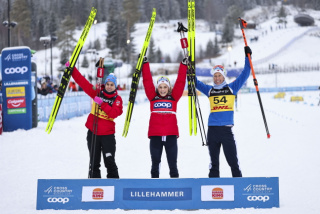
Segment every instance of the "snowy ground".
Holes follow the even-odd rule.
[[[279,177],[280,183],[280,208],[265,209],[205,210],[189,211],[193,213],[209,214],[214,212],[219,214],[232,213],[243,214],[254,213],[283,214],[318,213],[320,208],[318,196],[320,191],[318,184],[320,177],[320,156],[318,155],[320,134],[317,130],[320,122],[319,90],[312,92],[287,92],[285,99],[273,99],[274,93],[261,93],[271,138],[267,139],[265,130],[256,93],[239,95],[238,110],[235,114],[235,124],[234,131],[236,135],[241,168],[245,177]],[[5,214],[22,213],[27,214],[40,213],[44,214],[63,213],[88,213],[87,211],[60,211],[50,210],[36,211],[36,199],[37,179],[82,179],[87,177],[89,159],[86,143],[86,130],[85,126],[86,116],[64,121],[56,121],[53,132],[49,135],[44,132],[46,123],[40,122],[38,127],[29,131],[21,130],[3,133],[0,137],[0,161],[1,165],[0,180],[0,212]],[[125,105],[123,115],[116,119],[116,131],[117,149],[116,158],[121,178],[149,178],[151,162],[149,152],[147,133],[149,117],[149,102],[135,105],[132,120],[127,138],[121,136],[123,128],[126,109]],[[178,165],[181,178],[206,178],[208,173],[209,155],[206,147],[201,146],[201,136],[190,137],[188,133],[187,110],[187,100],[184,96],[179,103],[177,115],[180,129]],[[315,44],[319,43],[319,38],[308,34],[292,44],[278,55],[264,64],[275,63],[279,65],[303,63],[319,63],[320,53]],[[292,15],[286,28],[260,38],[258,43],[249,43],[253,51],[253,61],[263,59],[280,50],[287,42],[303,33],[308,28],[301,28],[292,22]],[[320,85],[320,71],[272,75],[257,75],[259,87],[314,86]],[[180,46],[178,41],[180,37],[178,33],[172,31],[176,28],[168,24],[156,23],[153,34],[157,46],[161,47],[163,53],[175,55]],[[216,59],[214,63],[238,61],[238,65],[242,66],[243,54],[243,42],[240,38],[234,45],[231,52],[227,53]],[[198,27],[195,35],[202,40],[195,44],[205,45],[209,39],[214,39],[214,34]],[[93,27],[88,37],[89,42],[94,40],[94,33],[105,36],[105,23],[100,23]],[[138,24],[137,29],[136,46],[138,50],[144,38],[146,28],[145,24]],[[133,214],[150,213],[150,211],[94,210],[89,213],[129,213]],[[125,66],[116,70],[119,81],[128,84],[129,80],[125,78],[130,68]],[[43,50],[36,53],[39,75],[44,74],[43,68],[45,63]],[[223,155],[221,155],[221,177],[231,177],[231,173]],[[207,98],[200,96],[203,119],[207,121],[209,104]],[[160,178],[169,178],[168,170],[164,152]],[[293,103],[289,101],[291,96],[303,96],[304,101],[299,103]],[[59,52],[54,47],[54,66],[59,67]],[[262,29],[269,29],[270,25],[275,24],[276,19],[272,19],[262,25]],[[169,211],[174,214],[189,212],[179,210]],[[168,211],[152,211],[152,213],[168,213]],[[103,57],[107,50],[102,50],[99,56]],[[252,87],[252,77],[250,77],[248,86]],[[165,38],[171,34],[169,43]],[[248,29],[247,38],[252,33]],[[320,23],[317,17],[316,24]]]
[[[319,92],[291,92],[286,94],[285,99],[273,99],[274,93],[263,93],[262,97],[271,138],[267,139],[265,130],[256,94],[239,94],[238,109],[235,114],[235,125],[234,129],[238,144],[238,149],[243,175],[247,177],[279,177],[280,183],[280,208],[264,209],[208,210],[191,211],[193,213],[263,213],[279,213],[283,214],[304,213],[318,213],[319,207],[318,194],[320,190],[318,184],[320,177],[319,167],[320,157],[316,151],[320,149],[318,141],[320,135],[317,131],[320,117]],[[0,137],[0,159],[1,167],[0,178],[1,200],[0,207],[1,213],[9,214],[14,213],[22,213],[26,214],[39,213],[47,214],[56,213],[89,213],[85,211],[58,211],[52,210],[36,211],[36,199],[37,179],[85,179],[87,175],[89,159],[86,143],[86,129],[84,125],[86,116],[64,121],[56,121],[53,132],[49,135],[44,132],[46,123],[40,122],[38,128],[27,131],[21,130],[3,133]],[[121,136],[124,123],[125,114],[116,119],[116,131],[117,149],[116,158],[121,178],[150,178],[150,159],[147,134],[149,115],[149,103],[135,105],[132,121],[127,138]],[[206,147],[201,146],[201,137],[188,136],[187,107],[187,100],[184,96],[178,104],[178,121],[180,131],[178,165],[181,178],[206,178],[208,173],[209,155]],[[231,172],[222,154],[221,159],[221,177],[231,177]],[[90,213],[147,213],[151,211],[142,211],[105,210],[101,211],[90,211]],[[208,102],[206,97],[200,96],[202,111],[205,121],[207,121],[208,111]],[[160,177],[169,179],[168,168],[164,153]],[[288,100],[293,94],[305,97],[305,102],[299,103],[293,103]],[[188,211],[174,210],[169,213],[183,213]],[[166,213],[169,211],[154,211],[151,213]]]

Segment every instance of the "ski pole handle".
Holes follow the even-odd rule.
[[[239,22],[243,37],[244,38],[245,46],[248,46],[247,43],[246,37],[244,32],[244,28],[248,27],[247,26],[247,22],[239,17],[238,18]],[[249,55],[248,56],[249,58]]]
[[[186,57],[188,57],[188,41],[184,34],[184,32],[188,32],[188,29],[184,27],[182,23],[180,22],[178,22],[178,27],[177,32],[179,32],[181,37],[180,41],[182,49],[183,49],[184,55]]]

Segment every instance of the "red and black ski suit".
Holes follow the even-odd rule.
[[[148,136],[150,139],[150,152],[152,161],[151,176],[153,178],[159,178],[159,166],[161,162],[162,149],[165,147],[170,173],[170,177],[179,177],[177,166],[177,155],[178,151],[177,146],[177,139],[179,135],[177,120],[176,116],[177,104],[183,93],[185,87],[187,66],[181,63],[179,69],[177,79],[171,93],[162,98],[156,91],[150,71],[150,67],[148,62],[143,64],[142,75],[146,95],[150,102],[150,108],[151,114],[149,124]]]
[[[122,114],[123,110],[123,105],[122,98],[117,94],[117,90],[111,93],[109,93],[102,87],[101,91],[97,91],[94,86],[85,79],[75,67],[72,74],[73,78],[76,82],[84,91],[87,94],[93,99],[99,92],[99,97],[104,101],[99,108],[97,115],[95,117],[95,108],[97,104],[93,103],[91,112],[88,116],[87,121],[85,125],[88,129],[87,139],[89,152],[90,152],[90,164],[89,177],[96,178],[101,178],[100,168],[101,154],[102,151],[105,166],[107,169],[107,178],[119,178],[118,169],[115,160],[116,145],[115,134],[115,124],[114,119]],[[95,144],[92,145],[93,134],[95,134],[96,139]],[[94,120],[97,120],[97,128],[94,128]]]

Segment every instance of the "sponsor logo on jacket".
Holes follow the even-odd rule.
[[[172,107],[172,103],[170,102],[155,102],[153,107],[154,107],[155,110],[162,109],[170,109],[171,111]]]

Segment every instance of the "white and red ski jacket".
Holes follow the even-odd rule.
[[[148,62],[143,64],[142,74],[143,76],[143,82],[145,89],[146,95],[150,102],[150,108],[151,114],[150,118],[149,123],[148,137],[153,136],[162,136],[175,135],[179,137],[178,125],[176,116],[177,104],[183,93],[186,81],[187,66],[181,63],[179,68],[178,75],[177,79],[170,95],[163,97],[156,93],[156,91],[150,71],[150,67]]]

